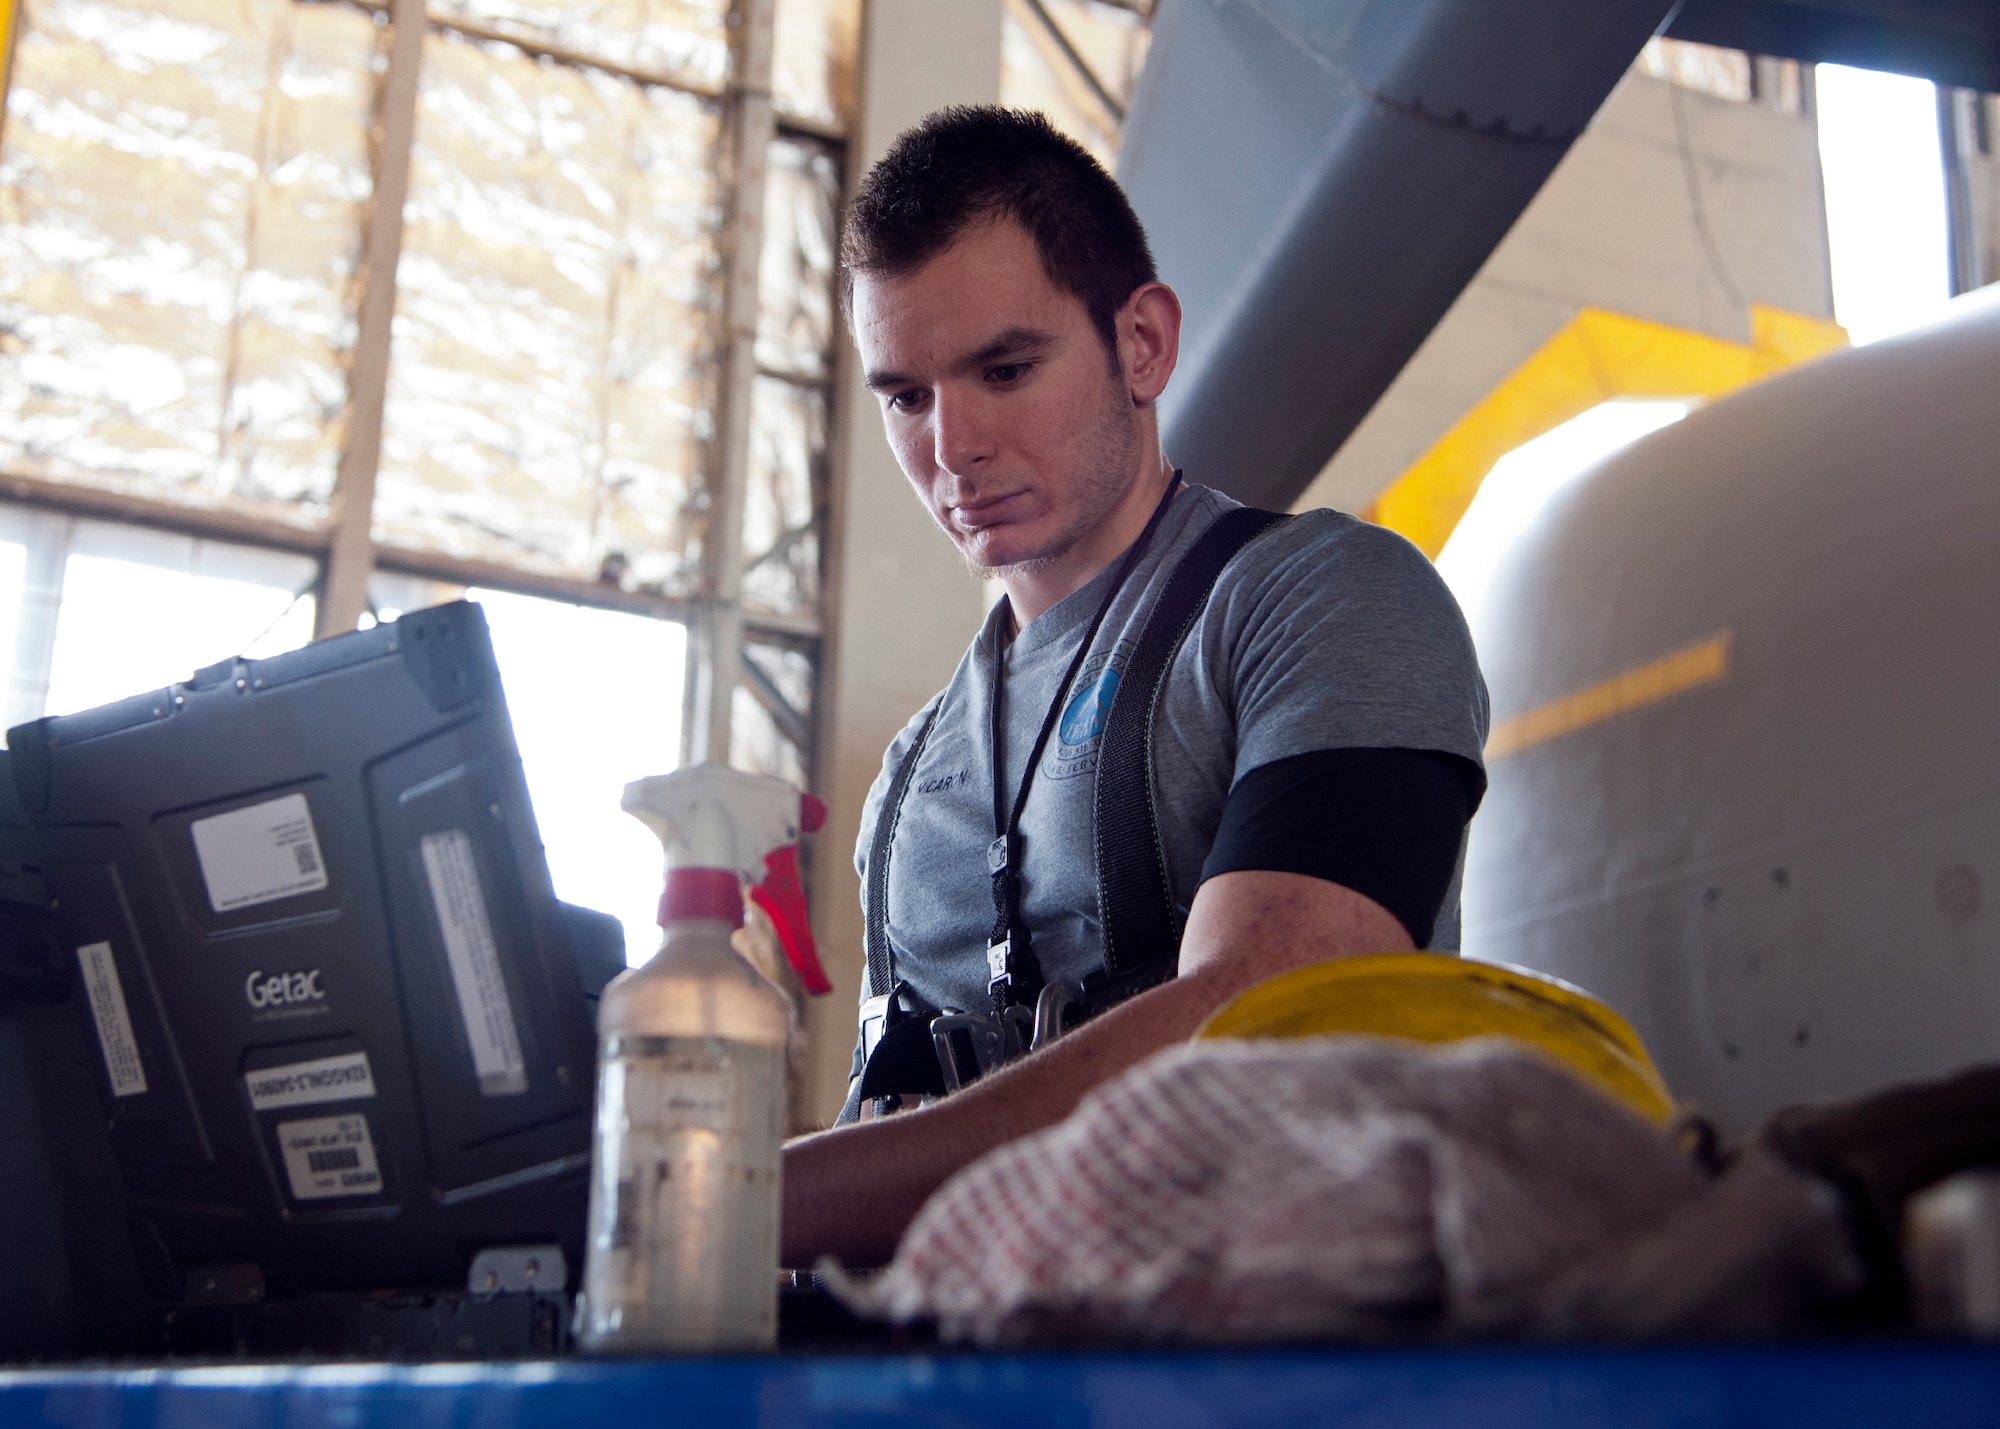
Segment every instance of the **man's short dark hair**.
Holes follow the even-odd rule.
[[[1041,113],[990,106],[955,106],[935,112],[901,135],[869,173],[848,208],[841,245],[841,296],[848,302],[857,273],[899,278],[918,269],[949,247],[968,227],[998,218],[1012,219],[1032,237],[1050,282],[1080,300],[1116,363],[1116,314],[1135,290],[1158,276],[1143,228],[1120,186],[1084,148],[1055,128]]]

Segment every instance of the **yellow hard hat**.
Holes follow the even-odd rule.
[[[1530,970],[1430,953],[1399,953],[1339,958],[1296,969],[1253,986],[1218,1009],[1197,1032],[1196,1037],[1285,1038],[1356,1032],[1438,1043],[1485,1035],[1510,1036],[1537,1047],[1647,1120],[1664,1125],[1674,1114],[1673,1098],[1637,1035],[1619,1014],[1576,987]]]

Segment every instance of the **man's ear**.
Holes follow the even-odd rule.
[[[1177,363],[1182,311],[1177,295],[1166,285],[1155,280],[1136,288],[1116,317],[1116,322],[1123,376],[1135,405],[1149,405],[1160,397]]]

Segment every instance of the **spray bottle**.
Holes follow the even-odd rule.
[[[617,977],[601,997],[599,1083],[583,1294],[577,1336],[584,1349],[613,1353],[769,1347],[775,1343],[781,1164],[790,1005],[731,945],[731,933],[743,924],[743,881],[762,879],[751,895],[770,916],[807,988],[826,991],[797,879],[795,845],[824,818],[823,804],[786,783],[710,764],[629,783],[621,806],[651,827],[666,848],[666,882],[660,905],[661,949],[650,961]]]

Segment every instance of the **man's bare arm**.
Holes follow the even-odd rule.
[[[851,1265],[881,1264],[890,1257],[905,1227],[931,1193],[953,1173],[991,1148],[1063,1120],[1088,1091],[1168,1045],[1186,1039],[1212,1011],[1235,994],[1279,972],[1340,955],[1410,950],[1413,942],[1400,922],[1373,900],[1334,883],[1297,874],[1247,871],[1222,874],[1203,883],[1189,912],[1177,980],[1141,994],[1035,1054],[986,1077],[942,1104],[796,1139],[785,1148],[783,1263],[801,1268],[830,1253]]]

